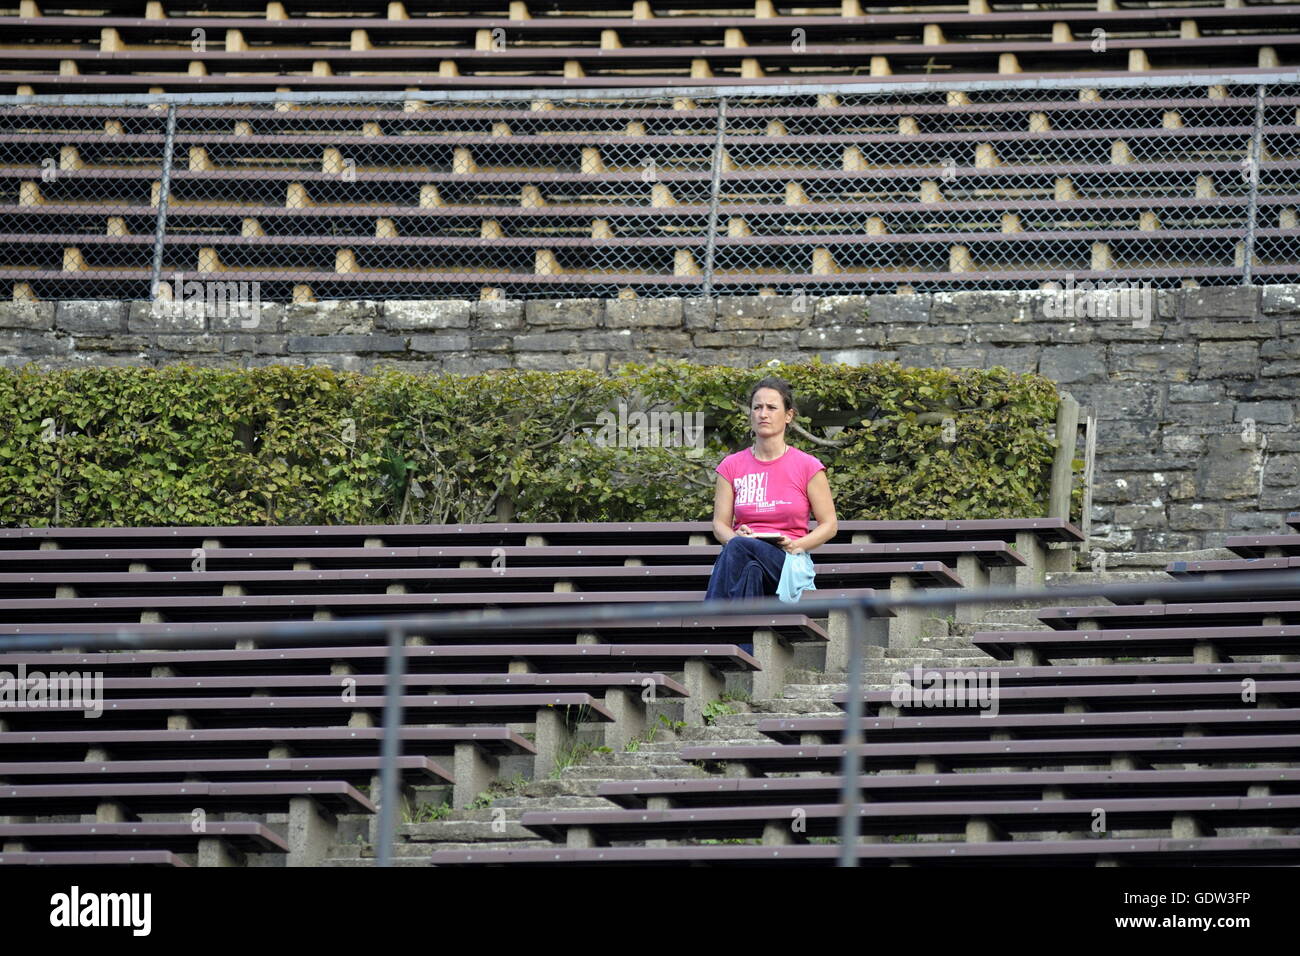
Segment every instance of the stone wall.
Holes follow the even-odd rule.
[[[861,363],[889,359],[916,366],[984,367],[996,365],[1051,377],[1097,417],[1092,546],[1123,551],[1182,550],[1218,546],[1229,533],[1281,530],[1284,512],[1300,507],[1300,437],[1296,425],[1296,397],[1300,387],[1300,285],[1157,291],[1149,321],[1108,318],[1060,319],[1046,292],[976,292],[816,298],[771,297],[700,299],[262,303],[255,328],[246,317],[158,315],[144,302],[89,301],[0,304],[0,363],[6,366],[153,365],[180,362],[208,365],[321,364],[362,371],[382,366],[461,373],[497,368],[608,370],[623,362],[668,358],[747,367],[776,358]]]

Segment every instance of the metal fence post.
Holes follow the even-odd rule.
[[[857,851],[859,832],[858,808],[859,802],[860,748],[862,741],[861,725],[864,707],[862,693],[862,675],[866,638],[866,613],[863,605],[857,604],[848,609],[848,629],[849,649],[845,727],[842,737],[844,749],[841,766],[842,782],[841,790],[840,849],[840,867],[854,867],[858,866]]]
[[[712,161],[709,214],[708,215],[707,240],[703,273],[703,293],[705,297],[713,297],[713,279],[721,172],[726,124],[726,97],[720,97],[717,104],[716,138]]]
[[[1254,124],[1250,147],[1248,183],[1249,187],[1246,229],[1243,246],[1243,261],[1242,284],[1248,286],[1252,284],[1252,267],[1257,219],[1259,182],[1261,177],[1262,135],[1265,108],[1264,103],[1266,86],[1260,83],[1256,88],[1256,94]]]
[[[159,291],[168,203],[171,170],[173,162],[174,143],[176,120],[176,106],[172,102],[168,107],[159,196],[159,203],[155,226],[155,232],[151,272],[150,295],[151,300],[156,299]],[[180,296],[181,290],[176,290],[176,294]]]
[[[388,630],[388,639],[385,684],[386,688],[381,759],[380,810],[377,861],[379,867],[391,867],[396,824],[397,779],[399,771],[397,764],[401,748],[402,698],[405,673],[404,628],[397,626]]]

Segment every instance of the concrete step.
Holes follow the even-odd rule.
[[[969,638],[980,632],[1016,631],[1027,630],[1040,630],[1045,631],[1050,630],[1039,620],[1035,618],[1032,622],[1026,623],[994,621],[986,621],[957,625],[961,630],[962,636]]]
[[[1239,556],[1225,548],[1212,548],[1199,550],[1175,552],[1137,552],[1105,551],[1105,566],[1107,570],[1116,569],[1144,569],[1161,570],[1170,562],[1181,561],[1231,560]],[[1080,555],[1081,568],[1090,567],[1093,557],[1087,553]]]
[[[527,797],[504,797],[494,801],[492,809],[503,808],[517,820],[519,813],[531,811],[555,811],[605,809],[614,809],[616,805],[602,797],[577,796],[560,794],[553,796],[531,798]],[[473,811],[479,813],[486,811]]]
[[[399,829],[399,839],[414,843],[483,842],[535,839],[536,834],[522,827],[517,821],[523,812],[522,808],[500,808],[505,817],[500,822],[473,820],[446,820],[402,825]]]
[[[1017,624],[1023,626],[1042,626],[1036,615],[1036,608],[993,608],[983,611],[981,615],[983,622]]]
[[[660,766],[630,767],[626,766],[598,767],[579,766],[567,768],[562,772],[560,779],[567,785],[580,781],[599,782],[612,780],[665,779],[695,779],[710,776],[702,770],[679,761],[677,766]]]

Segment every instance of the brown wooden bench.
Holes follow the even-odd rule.
[[[1048,607],[1037,611],[1037,617],[1051,628],[1087,630],[1103,625],[1108,629],[1124,627],[1133,628],[1169,626],[1180,622],[1193,627],[1208,625],[1261,625],[1300,622],[1300,601],[1260,600],[1210,603],[1184,603],[1063,607]]]
[[[483,545],[353,547],[221,548],[206,550],[204,560],[208,570],[289,570],[306,565],[311,569],[332,570],[396,567],[403,568],[458,567],[460,562],[477,562],[488,567],[498,555],[518,567],[553,566],[558,559],[565,564],[592,567],[623,564],[633,560],[645,565],[710,564],[722,550],[718,544],[688,545],[611,545],[514,547],[503,551]],[[111,547],[40,550],[29,548],[0,550],[0,567],[5,573],[130,571],[190,571],[195,559],[192,549]],[[952,568],[968,556],[983,569],[1023,566],[1025,559],[1004,540],[992,539],[984,541],[916,541],[822,545],[812,555],[818,562],[841,563],[940,561]]]
[[[859,866],[916,865],[1018,865],[1089,866],[1119,862],[1136,865],[1253,864],[1281,863],[1294,865],[1300,858],[1300,836],[1218,837],[1184,840],[1157,838],[1104,840],[1016,841],[961,843],[863,844],[856,851]],[[617,865],[789,865],[794,866],[837,865],[840,850],[832,845],[753,846],[725,845],[655,848],[619,848],[453,851],[435,851],[429,859],[434,866],[481,866],[488,865],[537,866],[612,864]]]
[[[1300,625],[1188,626],[1178,627],[1135,627],[1081,628],[1074,630],[977,632],[971,639],[975,647],[999,660],[1014,660],[1025,667],[1056,660],[1150,656],[1180,656],[1205,660],[1231,661],[1235,656],[1281,654],[1293,652],[1300,644]]]
[[[45,867],[58,866],[83,867],[155,866],[178,867],[188,866],[179,855],[170,851],[160,850],[126,851],[49,851],[0,853],[0,865],[7,866],[35,865]]]
[[[44,784],[0,784],[0,813],[8,816],[80,814],[96,814],[97,822],[118,823],[137,819],[142,813],[173,813],[193,816],[193,810],[203,810],[204,817],[224,813],[288,813],[288,866],[318,865],[338,835],[338,815],[374,814],[377,808],[351,785],[341,780],[319,781],[227,782],[163,782],[131,783],[109,782]]]
[[[1198,729],[1215,734],[1300,734],[1300,708],[1269,708],[1265,709],[1168,710],[1068,713],[1015,713],[992,716],[928,714],[924,716],[863,717],[860,724],[864,739],[871,743],[941,740],[987,740],[997,736],[1012,740],[1099,736],[1179,736]],[[759,732],[779,743],[819,744],[841,742],[845,721],[839,717],[763,718],[756,724]]]
[[[809,838],[837,836],[842,809],[839,805],[763,804],[708,808],[589,810],[523,813],[520,824],[547,839],[577,849],[632,841],[720,839],[762,840],[764,846],[804,844]],[[859,832],[877,836],[964,834],[967,845],[1011,839],[1013,834],[1039,835],[1053,833],[1091,836],[1098,809],[1098,800],[930,801],[865,804],[858,808]],[[1214,836],[1219,828],[1295,826],[1300,819],[1300,796],[1135,798],[1115,796],[1102,801],[1106,832],[1142,829],[1167,829],[1173,839],[1192,831],[1198,836]],[[1272,835],[1285,835],[1279,828]]]
[[[861,766],[872,771],[961,771],[976,768],[1117,767],[1121,769],[1222,762],[1285,761],[1293,757],[1300,744],[1300,734],[1250,734],[1234,736],[1190,737],[1075,737],[1054,739],[923,741],[900,743],[872,743],[859,748]],[[681,753],[683,760],[727,764],[730,771],[762,776],[784,773],[835,772],[841,767],[844,754],[843,744],[755,744],[712,747],[702,746],[684,748]]]
[[[342,693],[329,696],[179,697],[104,700],[102,714],[96,719],[96,730],[168,728],[175,729],[297,726],[327,726],[345,724],[375,727],[382,725],[385,697],[360,695],[345,700]],[[586,693],[508,693],[467,695],[402,695],[404,722],[450,724],[475,723],[497,726],[509,723],[533,723],[536,727],[536,775],[543,776],[553,769],[562,750],[572,745],[572,730],[581,722],[613,722],[616,718],[606,704]],[[44,707],[6,708],[1,712],[8,732],[52,731],[84,728],[85,710],[81,705],[61,700]]]
[[[1300,555],[1300,533],[1284,533],[1269,535],[1236,535],[1227,537],[1223,546],[1244,558],[1252,559],[1289,557]]]
[[[1097,800],[1113,795],[1159,797],[1198,795],[1247,796],[1260,793],[1300,794],[1300,768],[1219,769],[978,771],[953,773],[864,774],[858,778],[863,802],[936,800],[1007,799],[1083,798]],[[660,809],[678,806],[704,807],[761,803],[799,803],[807,805],[840,802],[842,777],[833,774],[821,776],[777,777],[718,777],[703,779],[612,781],[598,785],[597,794],[622,807]]]
[[[197,865],[238,865],[247,853],[289,853],[288,843],[264,824],[250,821],[205,821],[203,833],[195,833],[192,821],[178,822],[74,823],[39,822],[0,825],[0,864],[17,865],[26,857],[36,857],[51,851],[60,861],[66,853],[126,853],[161,850],[195,859]]]
[[[1045,686],[998,687],[993,695],[998,712],[1042,710],[1064,712],[1080,707],[1096,710],[1132,710],[1139,701],[1145,709],[1171,708],[1184,709],[1200,707],[1217,708],[1236,706],[1253,709],[1262,706],[1285,706],[1293,702],[1300,703],[1300,680],[1270,679],[1255,681],[1228,678],[1218,680],[1180,681],[1113,684],[1062,683]],[[917,695],[915,700],[902,702],[902,712],[961,712],[979,710],[979,702],[969,699],[930,707]],[[893,691],[865,691],[863,698],[867,713],[882,713],[882,707],[894,711]],[[844,693],[832,695],[837,704],[844,704]]]

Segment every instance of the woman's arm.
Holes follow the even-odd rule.
[[[808,482],[807,493],[817,526],[812,532],[788,544],[786,550],[792,552],[799,550],[812,551],[834,537],[837,532],[837,520],[831,493],[825,471],[820,469]]]
[[[734,489],[728,480],[719,475],[715,487],[715,496],[713,522],[713,532],[716,540],[723,545],[739,533],[749,534],[749,530],[746,524],[735,530],[731,529],[734,518]]]

